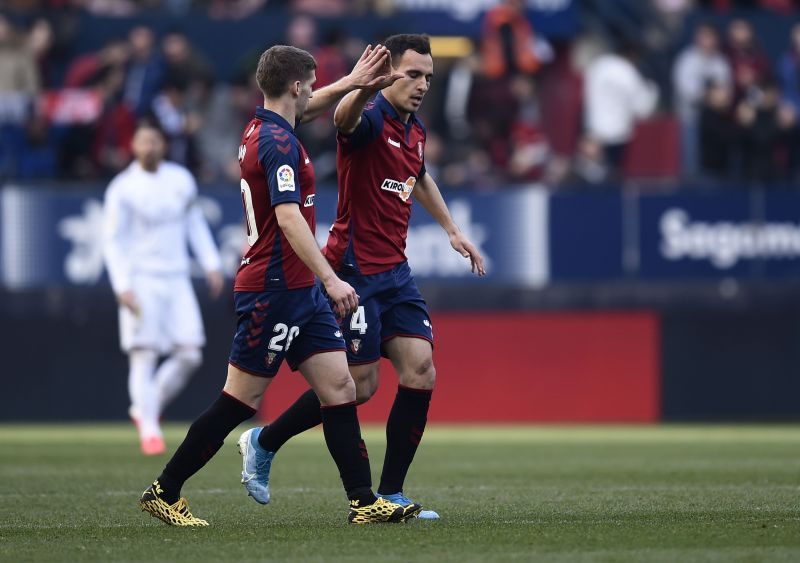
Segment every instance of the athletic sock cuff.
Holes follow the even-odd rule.
[[[244,414],[247,413],[249,418],[256,414],[257,410],[238,399],[225,391],[222,391],[219,399],[217,403],[224,407],[239,410]]]
[[[350,402],[337,405],[320,405],[321,410],[329,411],[337,409],[344,408],[352,406],[356,406],[357,403],[354,401]]]
[[[398,384],[398,392],[419,394],[424,395],[431,396],[434,389],[424,389],[416,388],[405,386],[401,384]]]

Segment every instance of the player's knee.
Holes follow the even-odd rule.
[[[433,389],[435,384],[436,375],[436,371],[431,357],[428,357],[418,362],[417,362],[409,372],[401,383],[406,386],[421,389]]]
[[[326,386],[327,388],[326,394],[328,404],[342,404],[356,401],[356,386],[348,371],[343,371],[342,373],[338,373],[331,376]]]
[[[356,386],[356,400],[357,404],[361,404],[365,403],[374,395],[377,390],[377,381],[374,379],[366,379],[359,382]]]
[[[199,368],[202,363],[202,351],[198,348],[179,348],[173,353],[173,357],[179,361],[188,369],[193,370]]]

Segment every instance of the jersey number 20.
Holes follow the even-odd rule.
[[[285,350],[288,351],[294,338],[299,334],[299,329],[296,325],[289,328],[285,323],[279,323],[274,326],[273,331],[276,335],[269,341],[268,348],[271,350],[280,352],[284,350],[284,346],[282,343],[286,338]]]

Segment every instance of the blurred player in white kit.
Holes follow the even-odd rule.
[[[159,422],[160,415],[165,407],[185,386],[193,372],[201,365],[205,336],[199,306],[191,284],[188,245],[204,270],[212,298],[217,298],[223,287],[220,256],[207,223],[197,202],[198,190],[192,174],[185,167],[163,160],[167,144],[162,132],[152,124],[144,123],[137,127],[132,144],[135,160],[112,180],[105,193],[103,246],[105,261],[112,287],[118,302],[121,346],[129,358],[128,388],[131,402],[129,413],[138,428],[142,452],[146,455],[161,455],[166,449]],[[160,355],[168,355],[159,366]]]

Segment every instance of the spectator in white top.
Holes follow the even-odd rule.
[[[112,287],[120,306],[120,332],[122,349],[128,354],[130,363],[128,384],[131,401],[130,415],[138,427],[142,451],[149,456],[166,452],[158,418],[167,403],[183,389],[192,373],[200,366],[205,338],[199,307],[190,280],[189,245],[206,274],[212,297],[218,297],[223,287],[220,257],[207,223],[197,202],[197,187],[190,171],[177,164],[163,161],[166,145],[162,132],[150,123],[138,125],[132,144],[135,161],[113,179],[106,192],[104,210],[104,255]],[[163,354],[169,357],[156,369],[158,358]]]
[[[693,43],[681,52],[673,68],[673,82],[677,115],[681,125],[681,146],[683,175],[688,178],[694,178],[698,175],[699,145],[698,125],[700,109],[708,86],[712,84],[722,88],[730,87],[732,78],[730,65],[720,49],[719,37],[716,30],[708,24],[701,24],[695,30]]]
[[[626,46],[615,53],[600,55],[589,64],[586,73],[584,110],[586,130],[587,134],[603,146],[606,160],[611,171],[616,175],[620,172],[628,144],[632,139],[637,121],[649,117],[655,110],[659,95],[657,86],[651,81],[646,80],[635,66],[637,52],[633,46]]]

